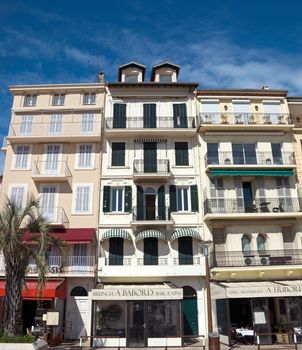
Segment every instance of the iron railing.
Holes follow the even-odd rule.
[[[242,154],[238,154],[231,152],[227,152],[223,151],[216,154],[211,154],[213,155],[207,153],[205,156],[205,164],[208,165],[242,165],[240,164],[252,165],[256,164],[261,165],[292,165],[296,164],[295,156],[293,152],[283,152],[279,155],[273,155],[272,152],[255,152],[255,154],[248,154],[244,153]]]
[[[65,227],[69,226],[69,221],[65,211],[64,208],[60,207],[50,207],[44,206],[42,201],[42,203],[39,209],[39,213],[45,218],[46,218],[50,225],[61,225]]]
[[[159,257],[158,256],[156,265],[164,266],[168,266],[191,265],[201,265],[204,263],[203,256],[190,256],[186,258],[175,258]],[[121,257],[117,257],[105,258],[105,264],[106,266],[113,265],[136,266],[143,266],[145,261],[144,258],[131,257],[127,257],[119,256]]]
[[[265,266],[288,265],[298,265],[302,264],[302,250],[296,249],[288,249],[284,250],[273,250],[251,251],[241,252],[243,251],[216,251],[213,256],[213,267],[232,267],[255,266]]]
[[[287,113],[200,113],[200,123],[203,124],[248,124],[252,125],[255,124],[276,124],[274,125],[283,124],[291,124],[290,115]]]
[[[178,118],[170,117],[157,117],[153,121],[149,119],[145,119],[140,116],[138,117],[127,117],[125,122],[123,126],[119,126],[118,128],[137,129],[148,129],[153,128],[162,129],[185,128],[196,128],[195,117]],[[110,117],[111,118],[106,118],[105,129],[113,129],[117,128],[114,124],[114,118]]]
[[[133,210],[133,221],[138,221],[142,220],[147,221],[152,221],[156,222],[157,221],[161,221],[170,220],[171,218],[170,208],[165,206],[159,207],[151,206],[153,207],[147,207],[143,206],[141,207],[134,207]]]
[[[170,172],[169,160],[167,159],[163,159],[152,161],[147,161],[143,159],[135,159],[133,165],[133,170],[134,174],[143,174],[150,173],[163,174],[167,174],[167,176]]]
[[[72,176],[71,172],[66,161],[55,161],[51,162],[43,161],[35,161],[34,164],[32,172],[33,177],[34,176],[63,176],[67,178]]]
[[[269,213],[292,212],[300,212],[302,207],[302,198],[284,197],[286,198],[267,198],[248,200],[241,198],[223,199],[225,198],[209,199],[204,200],[204,210],[205,214],[216,213]]]

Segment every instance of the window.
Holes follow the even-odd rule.
[[[187,211],[189,210],[188,193],[188,188],[177,188],[177,210],[180,211]]]
[[[138,74],[126,74],[125,77],[125,82],[131,83],[135,83],[138,82]]]
[[[172,82],[172,75],[170,74],[160,74],[159,79],[160,82],[163,83],[168,83]]]
[[[74,244],[73,249],[73,255],[77,257],[82,257],[87,256],[87,244]]]
[[[123,142],[113,142],[112,145],[112,154],[111,165],[114,166],[125,166],[125,143]]]
[[[28,107],[32,107],[36,106],[37,95],[33,94],[29,94],[25,96],[24,101],[24,106]]]
[[[83,97],[83,104],[95,104],[96,102],[96,94],[92,92],[90,93],[85,93]]]
[[[272,154],[273,158],[273,163],[276,164],[283,164],[282,153],[282,145],[279,143],[271,143]]]
[[[265,241],[266,241],[264,236],[261,234],[260,233],[257,237],[257,250],[259,254],[260,254],[265,252]]]
[[[93,146],[92,144],[82,144],[78,145],[77,163],[76,166],[78,168],[93,168],[93,162],[94,164],[93,157],[94,153]]]
[[[251,250],[251,246],[250,245],[251,241],[249,236],[247,235],[243,235],[241,239],[242,250],[243,254],[249,254]]]
[[[92,209],[92,185],[88,184],[80,184],[75,186],[75,212],[78,213],[87,214],[91,213]]]
[[[207,143],[207,163],[210,164],[219,164],[218,146],[218,143]]]
[[[93,113],[89,113],[87,114],[83,114],[82,117],[82,121],[81,130],[82,134],[89,134],[93,133],[94,121],[94,115]]]
[[[219,212],[223,213],[225,210],[224,205],[225,207],[224,192],[224,188],[223,179],[221,178],[210,178],[210,197],[209,208],[210,212]]]
[[[62,115],[51,115],[50,117],[49,134],[60,134],[62,131]]]
[[[235,123],[239,123],[239,124],[243,123],[247,123],[251,120],[249,118],[250,108],[250,104],[249,102],[239,101],[234,101],[233,99],[233,114],[234,112]]]
[[[15,203],[16,206],[21,207],[23,206],[24,202],[25,190],[25,186],[18,185],[16,186],[12,186],[10,190],[10,198],[11,202]]]
[[[113,188],[115,187],[111,188],[111,211],[114,212],[122,212],[123,210],[123,188]]]
[[[235,164],[257,164],[256,149],[256,145],[254,144],[232,144],[232,148],[233,162]]]
[[[33,117],[32,115],[25,115],[21,117],[20,131],[20,135],[31,135],[32,131],[32,127]]]
[[[277,124],[282,121],[282,115],[280,114],[281,110],[280,102],[278,101],[273,101],[267,102],[263,101],[264,115],[264,122],[267,123]]]
[[[60,106],[64,105],[65,99],[65,94],[57,93],[59,94],[54,94],[53,97],[52,101],[52,105],[56,106]]]
[[[44,158],[45,156],[45,161],[43,164],[44,169],[43,170],[45,174],[59,175],[60,171],[60,167],[61,163],[60,161],[61,155],[61,145],[57,144],[48,144],[50,145],[45,145],[45,153]]]
[[[30,150],[30,146],[26,145],[17,145],[15,148],[15,154],[14,165],[14,169],[24,169],[28,168],[28,163]]]
[[[53,186],[43,185],[40,190],[41,194],[41,198],[40,213],[50,222],[57,222],[58,216],[57,217],[58,210],[57,206],[58,200],[58,188],[57,186]]]
[[[278,199],[276,203],[275,208],[272,209],[274,210],[284,212],[284,211],[289,212],[293,211],[293,204],[294,206],[293,199],[291,193],[291,189],[289,179],[285,177],[279,177],[281,178],[276,178],[276,184],[278,195]]]
[[[188,146],[188,142],[175,142],[175,165],[178,166],[187,166],[189,165]]]

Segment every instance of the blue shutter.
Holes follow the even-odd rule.
[[[130,186],[125,186],[125,190],[124,207],[124,211],[130,213],[132,210],[132,187]]]
[[[169,188],[170,204],[170,212],[176,212],[177,210],[176,192],[176,186],[174,185],[170,185]]]
[[[111,210],[110,206],[111,204],[111,187],[109,186],[104,186],[103,189],[103,212],[110,212]]]
[[[190,185],[191,197],[191,211],[193,212],[197,212],[199,211],[198,196],[198,189],[197,185],[192,185],[191,187]]]

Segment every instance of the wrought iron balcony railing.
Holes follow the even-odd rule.
[[[259,124],[291,124],[290,117],[288,113],[200,113],[200,123],[203,124],[239,124],[237,125],[244,124],[248,125]]]
[[[284,197],[286,198],[266,198],[249,200],[245,200],[242,198],[238,198],[226,199],[222,198],[212,199],[206,199],[204,202],[204,210],[205,214],[220,213],[229,213],[233,214],[240,213],[275,213],[288,212],[286,213],[295,212],[301,212],[302,204],[302,198]]]
[[[148,129],[153,128],[162,129],[185,128],[196,128],[195,117],[186,117],[182,118],[166,117],[147,118],[141,117],[127,117],[124,123],[114,123],[114,118],[110,117],[111,118],[106,118],[106,123],[105,125],[106,129],[126,128],[129,129]]]
[[[302,250],[298,249],[289,249],[285,250],[273,250],[251,251],[241,252],[243,251],[216,251],[213,256],[213,267],[232,267],[255,266],[265,266],[288,265],[297,265],[302,264]]]
[[[169,160],[168,159],[164,159],[152,161],[148,161],[143,159],[135,159],[133,165],[133,173],[136,174],[144,174],[148,173],[163,174],[169,174],[170,172]]]
[[[36,177],[52,176],[56,177],[57,176],[65,177],[67,178],[72,176],[71,172],[66,161],[54,161],[50,162],[46,161],[35,161],[34,164],[33,168],[32,175]]]
[[[225,151],[214,154],[209,154],[208,152],[205,156],[205,161],[206,165],[239,165],[243,164],[250,165],[295,165],[296,161],[295,156],[293,152],[283,152],[279,155],[273,155],[272,152],[256,152],[253,154],[237,154],[234,152],[223,152]]]
[[[204,257],[200,256],[190,256],[185,259],[177,258],[157,257],[152,261],[157,263],[153,265],[168,266],[191,265],[202,265],[204,262]],[[105,259],[105,266],[114,265],[135,266],[139,266],[150,265],[149,262],[148,260],[146,265],[145,262],[147,261],[143,258],[129,257],[117,256],[113,256],[113,257]]]
[[[44,206],[42,201],[39,211],[40,214],[47,219],[50,225],[60,225],[66,227],[70,226],[69,225],[69,221],[65,211],[64,208],[60,207],[50,207]]]
[[[134,207],[133,210],[133,220],[136,221],[141,221],[139,220],[148,221],[152,221],[156,222],[157,221],[161,221],[170,220],[171,218],[170,208],[165,206],[159,207],[154,207],[156,206],[151,207],[145,206],[147,207],[141,206],[143,207]]]

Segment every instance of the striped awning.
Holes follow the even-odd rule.
[[[171,234],[170,241],[172,241],[178,238],[183,237],[191,237],[196,238],[202,240],[202,238],[199,233],[199,232],[193,229],[189,228],[181,228],[179,229],[178,229]]]
[[[162,232],[157,230],[145,230],[140,232],[139,232],[137,236],[136,237],[136,242],[137,242],[143,239],[148,238],[156,238],[164,240],[166,240],[166,236],[165,233]]]
[[[112,229],[104,232],[101,238],[101,242],[102,241],[106,239],[113,238],[121,238],[129,240],[132,240],[130,233],[125,230],[121,229]]]

